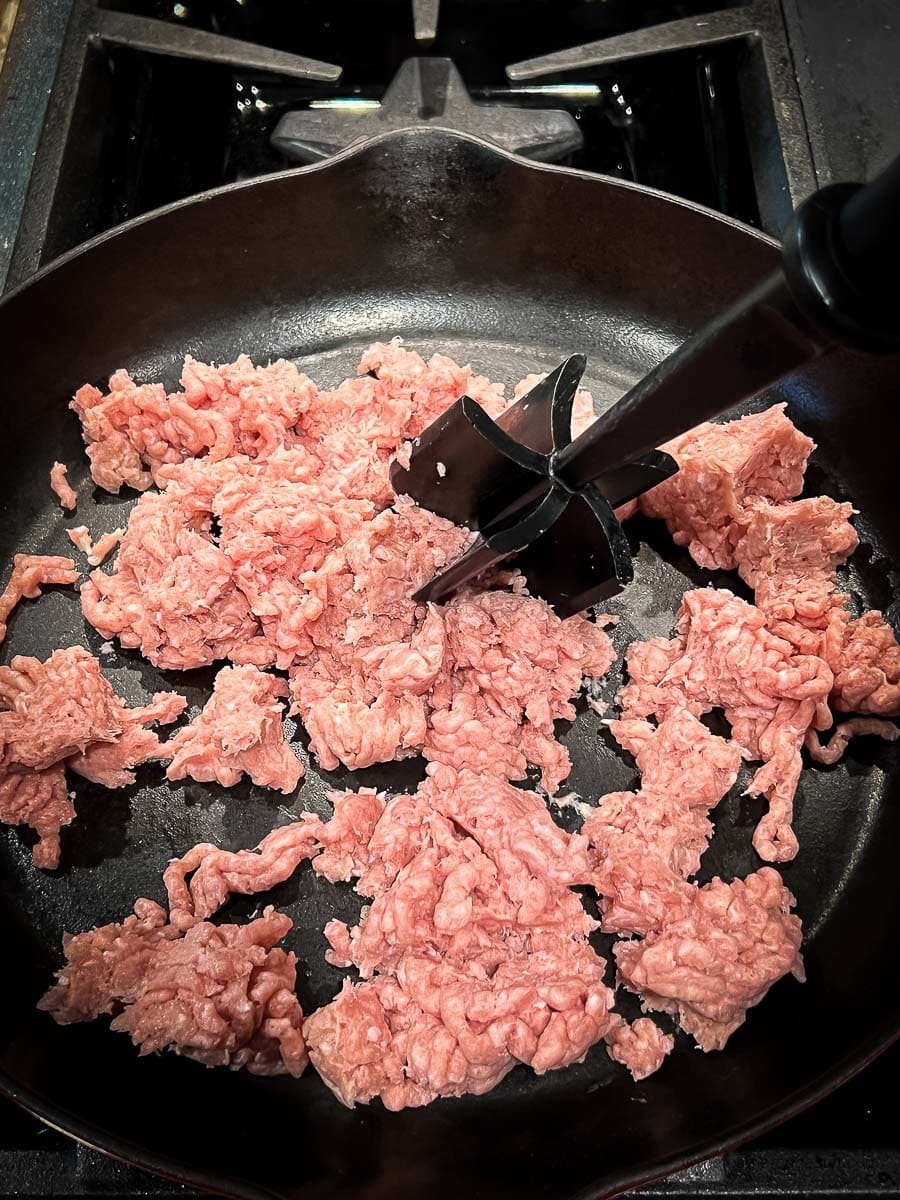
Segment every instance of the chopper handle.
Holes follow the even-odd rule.
[[[552,475],[564,488],[576,490],[592,482],[602,487],[603,476],[663,443],[749,399],[837,345],[868,353],[892,353],[900,348],[900,157],[869,184],[836,184],[816,192],[797,210],[785,234],[781,266],[693,335],[606,411],[579,437],[552,457]]]
[[[869,184],[834,184],[813,194],[796,213],[785,234],[783,256],[785,275],[795,301],[810,321],[828,340],[863,352],[890,353],[900,348],[900,155]]]

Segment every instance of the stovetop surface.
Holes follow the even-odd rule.
[[[792,205],[816,183],[870,174],[900,146],[900,14],[896,0],[753,0],[751,4],[622,0],[443,0],[436,39],[427,45],[415,40],[409,0],[114,0],[19,0],[20,15],[0,83],[0,280],[15,283],[60,253],[127,218],[221,183],[254,177],[291,165],[269,139],[284,113],[319,106],[349,113],[381,99],[404,60],[425,53],[453,59],[473,100],[563,110],[574,118],[584,143],[562,160],[570,165],[659,187],[777,233]],[[750,1145],[644,1190],[649,1194],[688,1196],[900,1196],[900,1159],[895,1094],[900,1048],[895,1047],[826,1101]],[[187,1190],[109,1160],[0,1102],[0,1196],[186,1196]],[[713,21],[739,22],[748,12],[785,72],[764,78],[753,38],[706,42],[511,82],[506,67],[565,49],[643,30],[643,37],[672,21],[703,28]],[[340,82],[297,80],[252,66],[150,53],[109,35],[116,15],[164,23],[170,44],[195,31],[340,65]],[[780,113],[760,92],[760,81],[779,90]]]

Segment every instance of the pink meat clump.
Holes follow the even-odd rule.
[[[640,792],[607,795],[582,827],[595,857],[594,886],[599,893],[605,931],[642,934],[644,938],[621,941],[614,946],[619,982],[639,994],[644,1010],[670,1012],[704,1050],[721,1049],[752,1006],[760,1001],[770,986],[790,970],[802,981],[801,922],[789,913],[795,901],[771,867],[728,885],[718,878],[703,887],[687,881],[697,870],[711,830],[706,814],[735,781],[741,750],[728,740],[713,735],[684,707],[668,709],[657,727],[636,717],[609,722],[618,742],[634,755],[642,775]],[[672,1047],[672,1039],[644,1019],[631,1026],[616,1026],[606,1036],[609,1055],[628,1067],[637,1080],[656,1069]]]
[[[834,674],[831,702],[834,709],[883,716],[900,715],[900,647],[895,632],[878,610],[853,619],[846,606],[850,598],[837,588],[837,571],[857,547],[858,537],[850,522],[852,506],[822,496],[790,502],[801,491],[807,459],[815,444],[793,426],[780,404],[764,412],[724,424],[703,424],[664,447],[680,462],[677,474],[639,499],[644,514],[665,519],[677,545],[686,546],[699,566],[737,570],[755,590],[756,605],[765,613],[770,632],[792,643],[800,653],[823,657]]]
[[[328,794],[334,809],[332,818],[318,829],[317,839],[321,850],[315,857],[313,865],[315,871],[333,883],[346,882],[360,877],[371,862],[370,843],[383,816],[387,803],[384,795],[366,787],[358,791],[334,792]]]
[[[603,931],[619,933],[646,933],[661,926],[668,915],[691,904],[692,887],[685,881],[696,872],[713,830],[707,814],[734,784],[742,756],[739,746],[710,732],[686,709],[674,709],[655,726],[642,719],[611,721],[610,728],[617,740],[634,755],[642,776],[640,791],[607,794],[586,821],[581,832],[589,838],[598,864],[592,883],[600,895]]]
[[[745,509],[755,500],[778,502],[794,498],[801,490],[808,457],[816,445],[796,428],[785,413],[785,404],[776,405],[765,411],[724,424],[704,423],[661,447],[674,457],[680,466],[676,474],[641,497],[640,508],[645,515],[664,519],[677,545],[686,546],[694,560],[703,567],[728,569],[736,567],[734,547],[742,534]]]
[[[740,747],[709,732],[685,706],[665,707],[658,727],[634,716],[609,723],[619,743],[634,755],[642,776],[640,792],[607,795],[582,827],[596,860],[593,884],[599,893],[605,931],[643,934],[642,938],[619,942],[614,948],[620,982],[640,995],[644,1009],[671,1013],[704,1050],[720,1049],[774,982],[790,971],[802,980],[800,920],[789,913],[795,901],[771,867],[728,885],[718,878],[701,888],[687,880],[697,871],[712,828],[706,814],[735,781],[740,759]],[[637,1022],[631,1027],[617,1027],[606,1035],[609,1054],[640,1078],[656,1068],[672,1047],[672,1040],[649,1022]]]
[[[642,1017],[630,1024],[623,1023],[615,1027],[605,1038],[609,1057],[626,1067],[636,1081],[641,1081],[658,1070],[667,1056],[674,1048],[674,1038],[669,1034],[664,1033],[650,1018]]]
[[[586,880],[590,870],[586,837],[564,833],[552,820],[541,797],[494,778],[435,764],[415,796],[397,796],[378,809],[370,794],[365,803],[369,817],[354,847],[343,837],[344,862],[359,892],[373,900],[353,930],[333,920],[326,929],[333,963],[357,966],[364,981],[346,984],[337,998],[307,1020],[304,1030],[313,1064],[344,1104],[365,1103],[378,1095],[389,1109],[420,1105],[439,1097],[489,1091],[518,1062],[540,1073],[576,1062],[620,1020],[610,1011],[612,996],[602,981],[605,965],[586,940],[594,926],[571,887]],[[335,821],[348,830],[342,807],[353,802],[348,795],[336,797]]]
[[[866,717],[854,717],[837,725],[824,743],[820,741],[815,732],[811,730],[807,735],[804,744],[813,760],[829,765],[838,762],[843,756],[851,739],[858,736],[877,736],[888,742],[896,742],[900,736],[900,728],[892,722],[880,718]]]
[[[389,344],[374,343],[364,354],[358,368],[358,377],[347,379],[333,390],[321,392],[298,429],[304,445],[320,458],[324,470],[338,478],[358,496],[370,498],[380,509],[391,503],[395,496],[389,482],[390,464],[396,457],[407,458],[411,440],[465,393],[480,404],[492,415],[497,415],[505,406],[502,386],[474,374],[470,366],[460,366],[444,355],[436,354],[426,361],[395,338]]]
[[[426,758],[511,779],[523,779],[528,763],[541,767],[543,788],[552,795],[572,768],[566,749],[554,737],[554,721],[575,718],[571,698],[578,693],[584,678],[604,675],[616,657],[609,638],[599,625],[577,615],[562,622],[543,600],[512,592],[465,593],[442,608],[445,644],[444,664],[431,693],[432,712],[424,747]]]
[[[469,394],[495,416],[505,407],[502,388],[441,354],[427,361],[395,340],[386,345],[377,342],[365,352],[359,366],[359,377],[323,393],[292,364],[281,359],[267,367],[256,366],[243,354],[234,363],[217,367],[186,358],[181,377],[181,390],[168,393],[162,384],[137,384],[123,369],[111,376],[108,393],[87,384],[77,392],[71,405],[80,419],[96,484],[117,493],[123,484],[142,491],[165,476],[162,469],[195,457],[215,462],[243,454],[257,461],[294,446],[304,446],[327,468],[360,489],[354,494],[379,496],[382,506],[392,498],[387,478],[389,461],[404,440],[414,437],[463,394]]]
[[[353,961],[364,976],[393,967],[406,951],[427,946],[439,952],[477,950],[482,926],[506,932],[515,928],[553,927],[585,936],[594,926],[571,887],[589,881],[590,867],[585,836],[568,834],[554,823],[542,798],[495,778],[434,764],[414,797],[395,797],[387,805],[370,839],[389,850],[388,858],[379,860],[377,875],[370,863],[357,883],[357,890],[375,897],[362,922],[353,933]],[[396,818],[415,836],[398,852]],[[405,896],[413,895],[424,904],[409,908]]]
[[[124,536],[124,529],[120,528],[101,534],[94,543],[86,526],[77,526],[66,530],[67,535],[72,543],[86,555],[89,565],[96,567],[100,565],[118,545]]]
[[[788,640],[802,653],[822,655],[832,612],[843,608],[848,596],[836,591],[836,571],[856,549],[859,539],[850,522],[853,509],[849,503],[840,504],[825,496],[782,504],[756,503],[746,514],[744,532],[735,549],[736,564],[743,579],[754,589],[756,605],[766,614],[768,626],[773,633]]]
[[[587,945],[552,934],[534,933],[526,949],[496,948],[486,961],[455,962],[422,954],[407,954],[395,974],[381,975],[357,985],[346,981],[336,999],[313,1014],[303,1025],[311,1062],[335,1095],[348,1107],[379,1097],[389,1110],[425,1105],[440,1096],[481,1095],[493,1088],[519,1062],[540,1074],[578,1062],[617,1019],[608,1011],[612,993],[603,984],[604,963]]]
[[[304,1023],[304,1034],[313,1064],[341,1100],[350,1105],[379,1097],[390,1109],[427,1103],[437,1097],[487,1092],[518,1062],[541,1072],[576,1062],[622,1020],[611,1011],[612,994],[603,981],[605,964],[586,940],[595,925],[571,887],[589,881],[591,864],[586,836],[568,834],[554,823],[541,797],[495,779],[433,763],[417,794],[386,799],[369,789],[333,794],[334,814],[325,824],[311,814],[268,835],[255,851],[226,851],[202,844],[171,864],[164,875],[173,923],[178,926],[211,917],[232,893],[253,894],[281,883],[308,857],[317,872],[331,880],[355,880],[356,891],[372,900],[353,929],[335,920],[326,925],[332,963],[357,966],[363,981],[346,983],[338,996]]]
[[[320,465],[302,448],[278,451],[262,463],[241,455],[218,464],[200,460],[164,469],[165,491],[142,497],[133,510],[113,575],[95,571],[82,590],[82,605],[86,618],[106,637],[118,637],[124,646],[135,646],[156,665],[182,670],[224,659],[285,667],[310,645],[305,626],[322,608],[300,581],[302,574],[321,566],[329,552],[375,513],[371,501],[344,497],[315,477]]]
[[[0,643],[4,640],[7,630],[7,623],[12,612],[21,599],[34,599],[41,596],[43,587],[50,585],[66,585],[76,583],[79,574],[72,559],[62,556],[15,554],[13,562],[13,568],[9,580],[0,596]]]
[[[171,754],[171,741],[163,743],[154,731],[147,727],[152,724],[163,725],[173,723],[186,709],[185,698],[173,692],[161,692],[155,694],[150,704],[131,709],[127,708],[121,700],[119,717],[121,729],[114,741],[94,741],[82,752],[68,758],[65,765],[77,774],[107,788],[114,789],[128,786],[135,781],[134,768],[147,762],[168,759]]]
[[[300,820],[275,829],[267,835],[255,850],[225,851],[210,843],[200,843],[179,859],[172,860],[163,875],[172,921],[177,923],[206,918],[216,913],[232,893],[251,895],[265,891],[288,879],[300,863],[318,853],[320,846],[318,837],[322,824],[318,817],[304,812]]]
[[[9,667],[0,667],[0,700],[7,710],[0,713],[0,736],[4,749],[4,761],[42,770],[84,749],[94,741],[113,742],[121,731],[122,704],[109,683],[101,674],[97,660],[81,646],[55,651],[44,664],[35,658],[16,656]]]
[[[329,551],[343,547],[357,527],[394,499],[388,483],[389,460],[404,439],[417,433],[467,389],[498,412],[502,406],[502,390],[438,355],[427,364],[418,356],[395,345],[372,348],[360,370],[381,369],[384,380],[362,375],[330,393],[316,394],[297,413],[279,408],[278,423],[293,417],[296,427],[290,435],[255,440],[242,437],[220,453],[191,458],[185,449],[155,453],[148,459],[163,493],[143,498],[134,509],[113,575],[95,572],[81,594],[85,617],[107,638],[115,637],[163,668],[187,669],[223,658],[285,668],[312,648],[306,626],[322,613],[321,599],[305,576],[322,568]],[[201,403],[198,378],[202,374],[211,404],[222,406],[227,391],[218,393],[208,369],[194,362],[186,369],[191,403]],[[261,384],[252,393],[260,404],[267,393]]]
[[[185,669],[208,664],[233,653],[258,630],[246,598],[237,586],[231,561],[215,542],[210,532],[211,518],[206,498],[198,496],[194,488],[172,484],[165,492],[146,495],[135,505],[111,575],[96,569],[80,590],[83,615],[106,639],[118,638],[122,647],[138,649],[153,664],[165,669]]]
[[[67,468],[65,464],[54,462],[49,472],[50,485],[57,497],[60,504],[64,509],[71,510],[77,506],[77,494],[67,480]]]
[[[871,610],[852,620],[846,612],[837,612],[826,640],[825,656],[834,671],[833,706],[840,711],[865,713],[886,716],[900,715],[900,645],[895,632],[878,610]]]
[[[209,504],[210,515],[219,525],[218,547],[228,560],[235,585],[246,600],[259,631],[249,642],[229,649],[228,657],[260,666],[275,665],[285,670],[297,655],[308,653],[312,644],[306,627],[321,614],[321,599],[310,592],[305,575],[323,567],[332,551],[341,546],[375,515],[375,505],[369,498],[357,497],[343,477],[328,478],[316,459],[301,448],[276,452],[262,465],[246,459],[231,460],[220,470],[221,481]],[[199,463],[179,470],[180,480],[199,475],[201,489],[208,471]]]
[[[731,724],[733,738],[748,759],[764,762],[747,789],[751,795],[766,794],[770,807],[753,834],[753,845],[764,860],[783,862],[796,856],[798,845],[791,826],[794,796],[802,768],[801,747],[810,729],[828,729],[832,720],[827,700],[833,685],[833,673],[819,656],[798,654],[791,644],[768,631],[765,614],[726,590],[700,589],[685,593],[673,640],[658,638],[631,644],[626,657],[630,681],[619,695],[626,717],[662,716],[682,708],[697,716],[720,707]]]
[[[60,829],[72,822],[76,813],[69,794],[63,766],[54,766],[42,771],[27,770],[11,765],[0,769],[0,823],[11,825],[27,825],[37,833],[39,839],[32,849],[32,860],[36,868],[53,869],[60,863]]]
[[[522,779],[530,763],[541,768],[545,788],[553,792],[570,770],[569,756],[553,735],[553,721],[574,716],[570,701],[585,674],[603,674],[613,659],[610,641],[597,626],[579,617],[561,623],[547,605],[521,591],[470,593],[444,612],[413,603],[410,593],[464,550],[472,535],[394,495],[387,481],[392,456],[465,392],[496,414],[504,408],[503,390],[439,354],[426,361],[396,342],[370,347],[359,365],[360,374],[332,391],[308,396],[282,363],[269,368],[210,368],[188,362],[179,404],[226,421],[236,439],[222,454],[190,441],[182,424],[171,422],[160,388],[147,390],[119,379],[109,413],[128,415],[131,441],[163,491],[142,497],[135,507],[112,574],[94,571],[80,594],[85,617],[106,638],[115,638],[164,669],[187,669],[219,661],[289,670],[294,712],[306,723],[313,752],[325,769],[362,767],[423,752],[435,760]],[[271,391],[279,437],[250,436],[235,395],[262,405]],[[165,446],[150,451],[149,413],[162,422]],[[107,402],[95,399],[98,422]]]
[[[438,610],[414,603],[409,594],[455,557],[472,535],[427,511],[402,500],[361,527],[317,570],[302,580],[318,604],[320,615],[306,626],[312,650],[291,667],[292,713],[299,714],[310,736],[310,747],[324,769],[332,770],[341,762],[352,769],[419,753],[425,740],[429,690],[443,662],[444,644],[443,622]]]
[[[790,911],[795,901],[776,871],[766,866],[745,879],[726,884],[720,878],[692,891],[688,910],[678,909],[663,925],[643,939],[620,942],[613,948],[621,983],[639,994],[645,1009],[671,1013],[704,1051],[721,1049],[734,1031],[745,1021],[747,1010],[761,1001],[771,986],[789,972],[802,982],[804,974],[800,951],[801,923]]]
[[[148,760],[165,758],[167,750],[147,724],[172,722],[183,710],[185,701],[174,693],[157,693],[146,707],[129,710],[101,673],[98,661],[80,646],[55,651],[45,663],[18,655],[8,667],[0,667],[0,817],[5,823],[28,824],[38,832],[40,839],[32,852],[35,865],[49,869],[58,866],[60,851],[59,830],[76,816],[66,786],[64,766],[106,787],[118,788],[134,781],[133,767]]]
[[[285,740],[280,699],[289,693],[286,681],[249,665],[223,668],[216,676],[212,696],[198,717],[169,740],[165,751],[171,759],[166,776],[171,780],[190,778],[203,782],[216,781],[224,787],[234,786],[245,773],[257,786],[273,788],[289,794],[295,790],[303,773],[302,764]]]
[[[357,371],[361,377],[370,371],[384,388],[392,404],[401,411],[393,417],[393,430],[403,438],[416,437],[463,395],[467,395],[493,416],[499,415],[506,406],[503,385],[475,374],[469,365],[460,366],[447,356],[435,353],[426,361],[418,354],[403,347],[400,339],[396,338],[388,343],[373,343],[363,355]]]
[[[66,962],[58,974],[58,981],[38,1004],[61,1024],[88,1021],[113,1012],[112,1029],[129,1034],[142,1055],[168,1049],[209,1066],[244,1067],[253,1074],[300,1076],[308,1062],[302,1031],[302,1012],[295,993],[296,956],[276,946],[292,927],[290,918],[267,907],[262,916],[244,925],[213,925],[205,921],[168,922],[163,908],[148,900],[138,900],[132,917],[63,940]]]
[[[529,763],[542,767],[545,787],[552,792],[569,772],[569,757],[553,736],[553,721],[575,716],[569,699],[578,692],[584,675],[603,675],[615,657],[608,637],[598,626],[579,616],[561,622],[544,601],[513,591],[467,592],[442,608],[417,605],[408,594],[458,555],[472,535],[403,500],[364,525],[305,582],[321,603],[321,616],[307,627],[315,649],[291,667],[292,712],[298,713],[309,731],[313,751],[326,770],[342,762],[353,769],[423,751],[431,760],[522,779]]]
[[[741,576],[754,588],[756,604],[765,612],[771,632],[790,641],[801,652],[823,656],[835,675],[831,703],[835,709],[887,716],[900,714],[900,648],[895,634],[880,612],[873,610],[854,620],[847,609],[849,596],[837,589],[837,572],[860,542],[850,522],[853,510],[849,503],[838,503],[824,496],[780,505],[756,503],[747,516],[744,534],[734,550]]]
[[[92,551],[93,547],[89,530],[86,526],[82,525],[69,528],[66,531],[67,536],[74,546],[87,556]]]
[[[122,369],[110,378],[107,394],[88,384],[78,390],[71,405],[80,419],[95,484],[116,494],[124,484],[143,492],[156,480],[162,466],[183,462],[186,458],[204,456],[215,462],[236,454],[262,456],[295,441],[294,425],[316,399],[315,385],[284,359],[266,367],[255,367],[244,354],[235,363],[217,368],[186,358],[181,381],[183,390],[167,394],[162,384],[138,384]]]
[[[327,824],[313,814],[304,812],[299,820],[275,829],[253,850],[226,851],[208,843],[200,843],[179,859],[172,859],[163,876],[173,921],[205,919],[215,914],[232,893],[250,895],[269,890],[288,879],[302,862],[315,857],[314,868],[332,882],[347,881],[360,875],[368,858],[367,844],[378,826],[385,807],[385,799],[367,788],[357,792],[335,792],[330,794],[335,814]]]

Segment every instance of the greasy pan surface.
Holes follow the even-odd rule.
[[[594,1196],[635,1185],[760,1131],[837,1084],[889,1041],[900,1028],[900,975],[892,918],[900,902],[898,760],[892,749],[868,739],[854,745],[844,764],[805,771],[798,796],[800,856],[783,871],[805,921],[808,984],[782,980],[720,1055],[701,1055],[684,1042],[656,1076],[638,1085],[597,1046],[582,1065],[538,1079],[520,1067],[484,1098],[441,1101],[425,1109],[389,1115],[377,1104],[347,1112],[310,1071],[298,1082],[211,1071],[173,1056],[139,1060],[126,1037],[109,1034],[104,1022],[61,1029],[33,1008],[58,960],[60,935],[124,916],[139,894],[161,899],[160,873],[167,859],[201,840],[246,847],[305,807],[327,812],[325,788],[354,781],[398,790],[422,775],[419,762],[327,775],[313,770],[290,800],[253,788],[160,783],[160,768],[144,768],[135,787],[114,794],[76,782],[78,819],[63,835],[62,868],[51,875],[34,870],[22,831],[0,829],[0,1086],[50,1122],[89,1142],[170,1176],[231,1194],[348,1198]],[[185,351],[203,359],[294,357],[323,385],[348,374],[365,343],[400,332],[418,349],[442,349],[509,384],[575,350],[586,351],[594,397],[605,405],[691,331],[772,266],[777,252],[771,241],[714,215],[642,189],[514,160],[472,139],[427,130],[378,139],[325,166],[227,188],[131,225],[43,273],[0,305],[0,557],[5,571],[14,551],[68,552],[64,526],[84,522],[95,532],[116,525],[129,503],[90,490],[69,396],[82,381],[99,382],[123,364],[141,378],[175,382]],[[819,441],[808,487],[855,501],[862,544],[848,584],[864,605],[891,605],[891,564],[900,562],[895,450],[900,442],[900,363],[835,356],[783,390],[795,422]],[[650,522],[634,530],[639,580],[616,604],[623,617],[617,640],[668,633],[681,591],[699,582],[738,583],[701,572]],[[301,957],[299,992],[305,1012],[333,996],[341,973],[324,964],[321,929],[328,915],[353,916],[360,905],[348,886],[331,887],[307,869],[269,895],[296,920],[286,943]],[[20,608],[1,652],[45,655],[61,644],[99,646],[70,589]],[[584,712],[565,735],[576,763],[570,786],[588,799],[633,784],[634,767],[614,750],[595,714]],[[759,805],[739,796],[741,782],[714,813],[718,831],[701,876],[746,874],[758,866],[749,844]],[[214,672],[162,673],[127,651],[105,660],[117,689],[133,700],[159,686],[185,690],[192,705],[206,699]],[[47,485],[52,459],[66,461],[81,496],[75,522],[64,518]],[[243,900],[225,911],[246,916],[252,905]]]

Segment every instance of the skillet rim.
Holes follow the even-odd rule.
[[[145,213],[105,231],[56,258],[0,297],[0,321],[10,304],[34,284],[43,281],[92,250],[149,223],[192,206],[198,207],[233,193],[306,176],[354,158],[365,156],[391,140],[456,143],[466,142],[521,169],[577,178],[596,186],[633,192],[689,211],[716,222],[773,249],[780,249],[780,240],[706,206],[642,184],[559,165],[531,161],[504,150],[481,138],[436,125],[383,132],[355,143],[334,156],[318,162],[212,188]],[[616,1178],[574,1194],[570,1200],[601,1200],[656,1181],[677,1171],[742,1146],[813,1106],[860,1072],[900,1038],[900,1010],[893,1028],[883,1029],[860,1048],[779,1103],[738,1124],[724,1135],[692,1145],[686,1152],[659,1161],[649,1170],[636,1164],[632,1172],[619,1172]],[[0,1064],[0,1094],[32,1114],[50,1128],[112,1158],[182,1184],[238,1200],[269,1200],[296,1195],[243,1180],[224,1177],[161,1157],[129,1139],[107,1134],[68,1110],[46,1103],[35,1091],[19,1082]]]
[[[299,167],[289,168],[251,179],[235,181],[202,191],[139,215],[112,227],[53,259],[24,280],[0,295],[0,312],[28,288],[96,247],[147,223],[194,205],[199,206],[226,195],[328,170],[331,166],[368,153],[391,140],[414,139],[470,143],[523,169],[581,179],[588,182],[651,196],[717,221],[775,249],[781,249],[781,240],[706,206],[647,185],[571,167],[529,160],[505,150],[482,138],[438,125],[386,131],[356,142],[329,158]]]
[[[686,1156],[672,1156],[657,1164],[649,1174],[638,1170],[628,1175],[621,1173],[609,1187],[587,1189],[574,1194],[569,1200],[607,1200],[664,1179],[677,1172],[742,1147],[813,1107],[863,1071],[900,1039],[900,1028],[879,1036],[860,1054],[846,1057],[835,1071],[823,1074],[812,1084],[796,1091],[789,1102],[771,1107],[755,1120],[744,1122],[727,1135],[692,1147]],[[125,1139],[105,1136],[76,1116],[67,1120],[68,1114],[47,1105],[29,1088],[15,1083],[4,1069],[0,1067],[0,1095],[16,1104],[50,1128],[114,1160],[180,1184],[197,1187],[201,1191],[235,1200],[279,1200],[294,1195],[256,1184],[241,1182],[161,1159]]]

